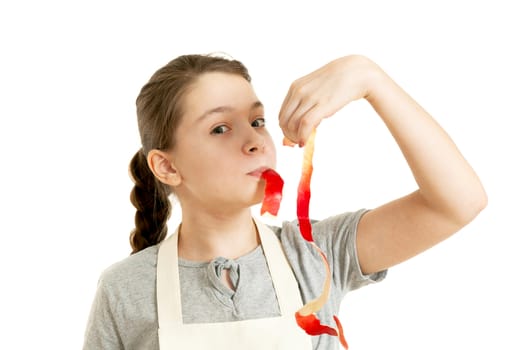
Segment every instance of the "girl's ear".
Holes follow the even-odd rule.
[[[156,178],[163,183],[172,187],[178,186],[181,182],[181,177],[179,172],[174,166],[168,153],[156,149],[152,149],[154,150],[149,151],[147,158],[149,168],[150,168]]]

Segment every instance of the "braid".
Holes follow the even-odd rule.
[[[132,248],[132,254],[160,242],[166,237],[167,231],[167,221],[171,213],[171,203],[168,197],[168,192],[162,183],[157,180],[149,168],[143,151],[139,150],[132,159],[130,163],[130,173],[135,185],[130,194],[130,200],[137,210],[135,216],[135,226],[130,235],[130,244]]]

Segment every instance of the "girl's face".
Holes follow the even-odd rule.
[[[173,153],[173,163],[182,178],[181,183],[174,189],[182,206],[223,211],[237,210],[251,206],[261,201],[264,193],[264,181],[260,179],[261,172],[267,168],[274,168],[276,163],[275,146],[265,126],[264,110],[250,83],[240,76],[232,74],[214,72],[203,74],[189,90],[184,101],[184,114],[175,134],[175,145]]]

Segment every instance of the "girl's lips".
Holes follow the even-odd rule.
[[[260,167],[248,173],[248,175],[253,176],[259,178],[261,177],[264,172],[265,171],[270,168],[266,167]]]

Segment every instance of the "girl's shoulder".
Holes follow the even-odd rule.
[[[144,249],[138,252],[112,264],[101,273],[99,284],[103,285],[107,288],[112,289],[121,286],[147,283],[149,281],[155,281],[156,275],[157,257],[159,246],[158,244]]]

